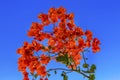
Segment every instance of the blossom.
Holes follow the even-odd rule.
[[[56,41],[52,38],[51,37],[48,41],[48,45],[51,46],[55,45]]]
[[[43,76],[43,77],[47,75],[46,68],[45,66],[40,65],[36,68],[38,69],[36,70],[38,75]]]
[[[94,38],[92,44],[92,51],[95,53],[100,51],[100,45],[99,47],[100,43],[100,42],[98,38]]]
[[[88,41],[91,41],[92,39],[92,32],[90,30],[86,30],[85,34],[87,38]]]
[[[42,21],[43,25],[49,25],[50,23],[49,18],[48,20],[48,15],[46,14],[42,14],[44,13],[40,14],[39,13],[38,18]]]
[[[43,64],[46,64],[46,66],[49,62],[50,61],[50,57],[46,56],[48,55],[43,54],[39,57],[41,58],[40,62]]]
[[[68,16],[68,20],[72,20],[74,17],[74,13],[70,13]]]
[[[25,71],[23,72],[24,78],[23,80],[29,80],[28,76],[28,72]]]
[[[92,31],[88,30],[84,31],[81,27],[77,26],[76,25],[74,21],[74,13],[70,13],[68,14],[66,9],[62,7],[57,8],[53,8],[53,7],[49,9],[48,13],[40,13],[38,16],[38,20],[39,18],[40,22],[32,22],[32,23],[29,30],[28,29],[27,35],[28,37],[32,37],[33,38],[32,43],[26,42],[26,40],[23,44],[23,46],[17,49],[17,52],[20,56],[20,58],[18,58],[18,70],[21,71],[24,77],[24,79],[22,80],[29,80],[28,76],[29,72],[32,74],[36,73],[38,76],[43,77],[39,79],[42,80],[44,79],[47,80],[49,79],[45,76],[47,76],[48,72],[46,71],[46,67],[50,60],[57,60],[57,58],[59,63],[60,61],[64,64],[69,68],[76,70],[82,59],[81,53],[87,48],[88,48],[92,49],[93,53],[100,51],[100,42],[98,38],[94,38],[93,35]],[[50,31],[45,31],[45,29],[44,29],[47,25],[49,28],[51,24],[53,25],[53,29]],[[41,43],[48,41],[47,42],[45,45]],[[26,70],[28,70],[30,71],[26,73]],[[40,53],[41,53],[44,52],[43,54],[39,54]],[[63,58],[61,59],[59,61],[59,58]],[[45,53],[50,53],[48,54],[44,54]],[[67,61],[69,62],[64,62]]]

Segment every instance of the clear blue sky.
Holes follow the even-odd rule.
[[[37,16],[40,12],[47,12],[50,7],[57,7],[61,6],[65,7],[68,11],[69,12],[74,12],[75,16],[75,21],[77,25],[81,26],[84,30],[89,29],[93,32],[95,37],[98,37],[101,41],[102,45],[101,46],[101,52],[95,55],[89,54],[89,59],[91,63],[95,63],[97,66],[96,76],[96,80],[120,80],[120,1],[118,0],[0,0],[0,80],[22,80],[22,75],[19,71],[18,73],[17,64],[17,60],[19,56],[16,52],[17,48],[18,48],[22,45],[23,41],[30,41],[30,39],[26,35],[28,29],[33,21],[38,21]],[[85,80],[81,75],[74,73],[69,75],[69,80]],[[50,77],[50,80],[61,80],[60,76],[58,75],[54,75]],[[52,62],[49,66],[53,66]]]

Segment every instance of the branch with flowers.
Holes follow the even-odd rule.
[[[21,71],[24,77],[23,80],[29,80],[29,75],[30,73],[33,77],[33,80],[39,76],[40,78],[40,80],[48,80],[49,75],[50,77],[50,72],[53,71],[54,71],[56,74],[58,70],[62,70],[61,76],[63,77],[63,80],[68,80],[68,78],[67,74],[72,72],[76,72],[82,75],[89,80],[95,80],[95,73],[96,67],[93,63],[93,65],[89,65],[87,62],[87,59],[84,53],[91,49],[93,53],[99,52],[100,50],[100,46],[99,48],[100,42],[98,39],[99,38],[93,38],[93,35],[91,31],[89,30],[83,31],[82,28],[81,28],[74,23],[74,13],[67,13],[66,9],[62,7],[58,7],[60,8],[50,8],[47,14],[43,13],[42,13],[38,15],[38,20],[39,18],[40,22],[33,22],[27,34],[29,37],[33,38],[32,43],[26,42],[24,42],[23,46],[18,49],[17,48],[17,53],[21,55],[18,60],[18,70]],[[55,60],[55,61],[63,64],[66,65],[66,68],[55,68],[46,70],[46,67],[51,60]],[[51,27],[48,25],[53,25],[52,30],[50,31],[45,31],[44,28],[47,27]],[[47,40],[47,44],[45,45],[42,43],[46,40]],[[82,65],[81,61],[82,59],[84,63]],[[80,65],[84,66],[81,69]]]

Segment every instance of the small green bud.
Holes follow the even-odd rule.
[[[85,68],[88,68],[90,66],[87,64],[83,64],[84,69]]]
[[[55,74],[57,74],[57,71],[54,71]]]

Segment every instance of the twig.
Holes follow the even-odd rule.
[[[46,71],[48,72],[56,70],[60,70],[69,71],[71,72],[74,71],[83,75],[84,77],[89,78],[91,78],[89,76],[82,72],[79,72],[75,70],[70,69],[58,68],[53,68],[55,69],[50,69]]]

